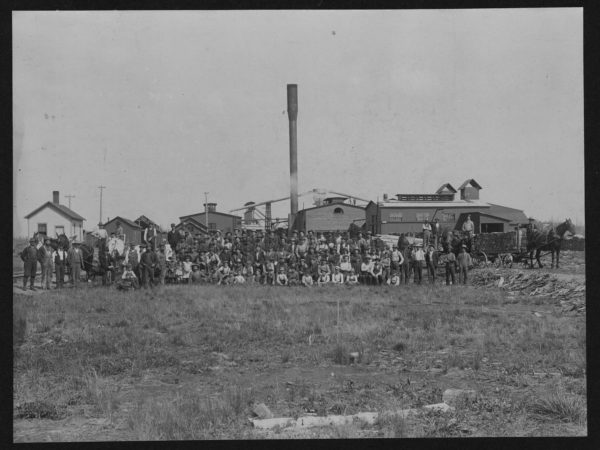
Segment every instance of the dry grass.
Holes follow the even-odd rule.
[[[123,293],[98,288],[66,293],[54,291],[42,297],[17,297],[14,302],[13,331],[15,338],[14,380],[15,416],[25,404],[52,405],[73,415],[82,408],[93,407],[92,414],[110,419],[123,416],[121,386],[138,384],[142,379],[160,374],[183,378],[208,375],[217,366],[234,374],[241,365],[247,370],[239,384],[221,384],[217,374],[211,378],[220,387],[212,398],[207,391],[179,390],[177,395],[140,398],[126,415],[130,430],[137,439],[192,439],[253,437],[246,421],[252,401],[267,401],[263,393],[259,398],[253,387],[255,374],[286,365],[310,369],[350,367],[350,352],[359,352],[360,358],[353,363],[368,371],[384,351],[401,358],[409,373],[397,377],[402,383],[412,370],[423,371],[435,366],[447,371],[454,368],[468,371],[471,381],[493,361],[505,369],[500,375],[494,375],[496,385],[513,389],[529,388],[528,375],[535,371],[559,371],[577,381],[585,380],[585,319],[546,314],[543,318],[502,309],[503,293],[470,287],[402,286],[397,289],[366,287],[312,288],[181,286]],[[333,390],[324,391],[312,380],[298,379],[289,387],[279,380],[270,387],[271,405],[277,405],[279,414],[299,415],[309,407],[320,414],[351,413],[387,406],[413,407],[441,401],[441,387],[433,384],[418,388],[395,386],[388,388],[376,381],[350,385],[342,378]],[[543,398],[528,410],[537,421],[541,416],[580,423],[585,413],[585,382],[553,397]],[[379,430],[385,436],[440,436],[464,434],[446,417],[424,416],[417,425],[400,422],[382,423]],[[360,430],[344,427],[327,431],[327,436],[355,436]],[[492,426],[485,428],[491,435],[502,435],[496,415],[487,419]],[[522,407],[505,412],[531,420]],[[494,403],[492,411],[505,411]]]

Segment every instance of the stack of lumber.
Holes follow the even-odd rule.
[[[560,279],[549,273],[515,271],[498,269],[490,269],[474,272],[473,274],[472,283],[479,286],[496,287],[507,291],[509,295],[525,295],[535,297],[545,297],[553,299],[556,305],[561,307],[564,312],[573,311],[580,313],[585,313],[585,282],[580,279]]]

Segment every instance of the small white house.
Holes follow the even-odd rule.
[[[53,191],[53,200],[45,203],[24,217],[27,219],[28,236],[32,236],[35,232],[51,237],[56,237],[56,235],[65,234],[70,238],[74,236],[77,241],[83,241],[83,223],[85,219],[67,207],[59,203],[59,191]]]

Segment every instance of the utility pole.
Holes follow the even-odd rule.
[[[207,232],[207,233],[209,232],[208,217],[208,197],[209,192],[204,192],[205,198],[205,224]]]
[[[102,199],[103,189],[107,188],[106,187],[106,186],[101,185],[97,187],[100,189],[100,214],[99,225],[98,223],[99,229],[102,225]]]
[[[75,198],[77,196],[69,194],[64,196],[68,198],[69,205],[69,209],[71,209],[71,198]]]

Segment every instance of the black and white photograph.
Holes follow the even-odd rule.
[[[12,10],[13,310],[13,442],[67,442],[406,438],[565,437],[588,436],[584,159],[584,8],[307,10]]]

